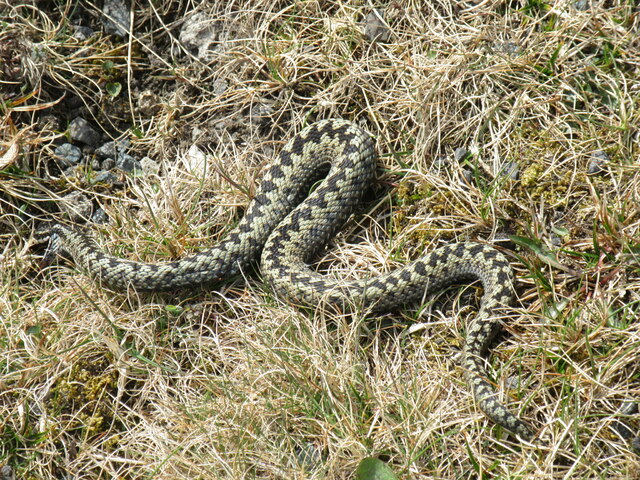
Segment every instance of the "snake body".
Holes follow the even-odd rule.
[[[374,179],[376,158],[372,136],[350,122],[333,119],[318,122],[304,129],[289,141],[265,174],[257,192],[239,223],[218,246],[167,264],[147,264],[122,259],[103,253],[89,235],[59,223],[50,228],[50,251],[65,250],[75,263],[104,285],[121,290],[131,287],[140,291],[163,291],[204,286],[240,273],[247,266],[261,257],[261,273],[276,292],[294,301],[316,306],[326,301],[344,307],[365,306],[377,311],[388,311],[421,301],[424,297],[451,284],[480,280],[484,293],[478,314],[468,328],[463,363],[467,381],[482,411],[496,423],[525,439],[531,439],[531,428],[496,400],[497,394],[487,379],[483,363],[492,342],[501,329],[501,309],[510,306],[514,299],[513,274],[507,259],[497,250],[479,243],[461,243],[440,247],[423,258],[382,276],[351,281],[335,281],[310,269],[308,264],[336,233],[361,201],[362,194]],[[320,179],[324,179],[310,195],[308,190]]]

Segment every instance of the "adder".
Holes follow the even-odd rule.
[[[348,121],[333,119],[318,122],[304,129],[289,141],[265,174],[257,192],[239,223],[220,244],[191,256],[167,264],[145,264],[105,254],[88,234],[71,227],[56,223],[47,230],[50,242],[46,262],[58,251],[66,251],[77,265],[103,284],[115,289],[133,288],[140,291],[162,291],[206,286],[239,273],[251,263],[260,259],[262,275],[277,293],[295,301],[315,306],[327,302],[346,308],[365,306],[376,311],[388,311],[419,302],[425,297],[449,285],[480,280],[484,291],[479,311],[467,329],[463,363],[467,381],[482,411],[495,422],[524,439],[532,439],[532,429],[498,401],[496,392],[487,378],[483,362],[490,346],[502,328],[501,315],[514,301],[513,272],[506,257],[492,247],[478,243],[459,243],[443,246],[404,267],[377,277],[348,281],[337,281],[314,271],[309,264],[353,212],[374,177],[376,161],[373,139],[368,133]],[[309,194],[310,189],[320,178],[322,182]]]

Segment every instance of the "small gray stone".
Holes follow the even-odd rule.
[[[88,197],[80,192],[75,191],[61,198],[61,208],[69,217],[73,222],[83,222],[90,218],[92,213],[93,207],[91,202]]]
[[[521,388],[521,381],[520,376],[516,375],[514,375],[508,377],[506,383],[506,388],[512,390],[517,390]]]
[[[105,171],[101,172],[99,172],[94,178],[91,183],[96,184],[96,183],[113,184],[117,182],[118,180],[117,176],[111,172]]]
[[[625,439],[628,439],[632,438],[634,434],[630,427],[624,423],[618,420],[616,420],[611,423],[611,427],[615,432],[616,434]]]
[[[74,178],[76,175],[76,167],[68,167],[62,171],[62,176],[68,178]]]
[[[520,45],[516,43],[511,41],[503,42],[502,49],[505,54],[512,55],[519,55],[522,53],[523,49]]]
[[[520,45],[512,41],[496,41],[491,43],[489,47],[491,52],[508,56],[515,57],[521,55],[523,52],[523,47]]]
[[[104,0],[102,21],[106,34],[115,35],[123,37],[127,34],[130,29],[130,24],[129,9],[123,0]]]
[[[553,232],[552,231],[549,235],[549,239],[552,246],[556,247],[560,247],[562,244],[562,240],[558,235]]]
[[[101,166],[101,163],[99,159],[97,158],[93,158],[91,161],[91,169],[95,171],[98,170],[100,170]]]
[[[635,429],[632,429],[628,423],[623,419],[614,419],[611,424],[610,427],[614,432],[622,438],[630,441],[632,450],[636,453],[640,455],[640,436],[637,436]],[[631,400],[625,400],[618,411],[621,416],[626,417],[632,416],[638,414],[638,405],[637,401]]]
[[[216,79],[213,83],[211,90],[213,94],[213,95],[218,96],[223,94],[228,88],[228,82],[224,80]]]
[[[123,139],[116,141],[109,141],[105,143],[95,150],[96,155],[102,158],[117,158],[119,154],[126,152],[130,145],[130,139]]]
[[[142,170],[145,175],[157,175],[160,170],[160,165],[152,159],[146,156],[141,159],[140,163]]]
[[[203,12],[197,12],[185,19],[179,37],[180,42],[199,59],[203,61],[209,61],[214,59],[216,54],[223,50],[223,43],[220,38],[222,26],[220,22]]]
[[[577,0],[573,2],[573,7],[577,10],[581,11],[585,11],[591,8],[590,1],[591,0]]]
[[[100,134],[95,130],[92,127],[86,120],[81,117],[76,117],[71,122],[69,126],[70,134],[71,139],[78,142],[91,146],[96,146],[100,140]]]
[[[15,480],[15,475],[11,466],[7,465],[5,465],[0,468],[0,480]]]
[[[150,90],[145,90],[139,94],[138,99],[138,108],[141,114],[148,116],[152,116],[158,113],[161,109],[160,100],[158,95]]]
[[[516,162],[510,161],[505,164],[505,165],[501,171],[500,174],[513,180],[517,180],[519,178],[520,170],[519,166]]]
[[[72,166],[77,164],[81,162],[83,156],[80,148],[72,144],[68,143],[63,144],[58,146],[54,151],[56,158],[61,161],[64,166]]]
[[[227,119],[223,119],[214,123],[213,128],[215,129],[222,132],[223,131],[227,131],[231,130],[232,126],[231,120]]]
[[[303,445],[295,448],[296,459],[298,464],[308,472],[313,472],[322,466],[322,456],[319,450],[314,444],[308,442]]]
[[[250,119],[252,123],[262,126],[268,125],[272,115],[273,115],[273,108],[271,105],[263,103],[259,103],[253,105],[250,111]]]
[[[74,29],[73,38],[80,41],[85,41],[91,37],[94,33],[94,32],[91,28],[84,26],[74,25],[73,28]]]
[[[638,455],[640,455],[640,436],[633,439],[632,438],[631,444],[632,450]]]
[[[142,171],[142,167],[140,164],[140,162],[133,157],[127,154],[120,154],[116,161],[116,167],[126,172],[131,173],[137,171]]]
[[[101,166],[103,170],[109,170],[113,169],[116,165],[116,163],[114,159],[112,158],[107,158],[104,160],[103,161]]]
[[[199,127],[200,126],[194,125],[192,129],[191,130],[191,143],[201,143],[201,141],[205,138],[207,138],[207,130]]]
[[[433,161],[431,167],[432,171],[439,172],[444,169],[448,168],[451,162],[450,158],[449,158],[445,155],[438,155]]]
[[[606,171],[606,167],[610,160],[609,156],[603,151],[597,151],[592,154],[589,163],[587,171],[587,175],[595,175],[603,173]]]
[[[469,154],[469,151],[463,147],[458,147],[454,152],[454,159],[456,162],[460,162],[465,159],[466,159]]]
[[[38,118],[37,122],[38,128],[45,130],[45,129],[52,130],[61,130],[60,123],[60,119],[56,115],[50,114],[45,114]]]
[[[365,24],[364,33],[366,38],[372,43],[379,42],[384,43],[389,41],[390,35],[390,30],[384,19],[384,11],[380,9],[375,9],[367,15],[365,19]]]
[[[633,400],[626,400],[624,401],[623,401],[621,406],[619,410],[623,415],[632,415],[636,414],[640,411],[640,407],[637,401]]]
[[[100,158],[115,158],[117,155],[117,150],[116,145],[114,141],[110,141],[105,143],[99,147],[95,149],[95,154]]]

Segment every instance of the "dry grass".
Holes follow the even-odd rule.
[[[351,479],[359,460],[372,454],[386,459],[401,478],[640,478],[640,459],[611,428],[621,420],[638,432],[638,417],[618,412],[624,400],[640,400],[640,175],[638,136],[640,80],[640,11],[628,1],[592,1],[590,10],[576,10],[572,1],[463,2],[403,0],[390,3],[384,15],[392,33],[388,43],[372,43],[363,36],[363,19],[373,8],[369,2],[212,1],[197,8],[216,30],[215,52],[203,61],[178,42],[181,26],[194,9],[193,2],[139,2],[131,13],[133,32],[124,40],[99,34],[82,41],[73,38],[71,24],[101,25],[94,3],[59,0],[23,7],[0,3],[0,86],[3,98],[0,179],[0,460],[24,479],[250,479]],[[39,220],[59,216],[62,196],[79,190],[108,213],[110,224],[94,228],[109,251],[129,258],[160,262],[215,244],[241,214],[270,159],[286,139],[315,118],[353,118],[378,138],[380,178],[360,217],[347,226],[320,264],[340,276],[369,275],[388,270],[441,243],[474,238],[495,244],[511,255],[517,274],[520,303],[507,337],[493,350],[491,373],[509,405],[534,425],[539,435],[531,446],[517,443],[477,411],[458,364],[466,320],[473,318],[473,291],[451,292],[422,307],[382,318],[298,309],[274,298],[255,272],[210,291],[154,296],[107,291],[64,262],[39,272],[40,250],[31,248],[28,237]],[[111,137],[130,137],[136,158],[148,155],[161,164],[159,175],[125,176],[121,188],[91,184],[92,169],[83,167],[63,177],[52,156],[55,141],[78,111]],[[605,150],[611,159],[601,175],[586,176],[592,152]],[[208,153],[205,172],[185,159],[192,143]],[[158,109],[140,108],[141,93],[157,95]],[[512,161],[519,165],[518,181],[500,174]],[[453,160],[453,151],[462,146],[471,152],[465,160]],[[123,87],[118,96],[109,95],[106,85]],[[426,323],[414,332],[406,331],[416,320]]]

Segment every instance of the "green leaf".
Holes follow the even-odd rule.
[[[42,335],[42,325],[38,324],[32,326],[27,329],[27,333],[30,335],[40,338]]]
[[[510,238],[513,242],[522,247],[527,248],[533,252],[539,259],[548,265],[559,269],[576,277],[580,276],[581,273],[560,263],[555,254],[546,248],[541,241],[525,237],[514,235],[510,236]]]
[[[134,126],[131,127],[131,132],[138,138],[143,138],[143,132],[139,126],[134,125]]]
[[[115,97],[119,95],[122,89],[122,85],[118,82],[108,82],[105,87],[107,92],[113,97]]]
[[[356,480],[398,480],[398,478],[388,466],[382,461],[373,457],[368,457],[361,461],[356,471]]]
[[[178,316],[183,313],[184,309],[183,307],[176,305],[165,305],[165,310],[170,314],[174,316]]]

